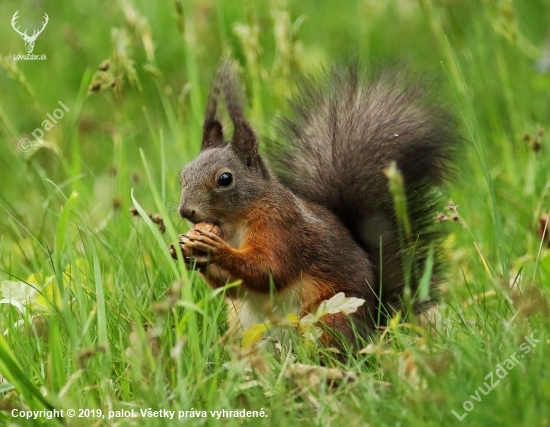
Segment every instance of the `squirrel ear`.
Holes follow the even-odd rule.
[[[247,166],[252,166],[257,155],[258,151],[258,141],[254,132],[250,126],[245,120],[241,119],[234,123],[234,132],[231,144],[234,149],[245,162]]]
[[[204,150],[206,149],[224,145],[224,139],[221,122],[215,120],[211,120],[204,123],[203,130],[202,144],[201,149]]]

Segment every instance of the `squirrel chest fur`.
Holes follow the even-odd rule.
[[[414,293],[429,251],[436,249],[441,234],[434,227],[434,191],[441,182],[457,141],[452,118],[435,104],[430,104],[425,88],[408,82],[396,73],[381,73],[365,82],[355,66],[334,69],[324,82],[307,81],[291,104],[294,114],[280,121],[278,142],[268,142],[270,167],[258,151],[258,139],[244,115],[242,89],[229,61],[225,59],[218,70],[206,109],[201,154],[181,172],[182,191],[179,214],[193,223],[205,222],[215,224],[222,233],[203,230],[182,239],[181,248],[188,265],[198,268],[206,282],[216,289],[234,280],[241,283],[227,292],[230,329],[240,331],[292,312],[300,316],[315,311],[320,303],[339,293],[364,299],[366,303],[350,316],[339,313],[324,316],[325,342],[332,343],[335,337],[354,343],[357,331],[373,329],[379,320],[394,314],[406,285]],[[414,236],[413,246],[402,241],[384,168],[394,161],[403,175],[409,218]],[[227,141],[217,114],[217,101],[222,94],[234,128],[231,140]],[[433,282],[437,282],[440,269],[437,263],[432,272]]]

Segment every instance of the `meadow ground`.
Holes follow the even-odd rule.
[[[0,140],[0,422],[4,425],[62,425],[40,413],[35,421],[19,417],[27,410],[63,409],[66,426],[196,425],[445,426],[449,425],[550,426],[550,305],[550,249],[542,238],[550,205],[550,38],[550,2],[543,0],[418,0],[322,2],[316,1],[129,0],[85,2],[8,0],[0,2]],[[448,276],[431,324],[413,318],[397,319],[361,353],[344,364],[333,360],[334,371],[317,368],[319,356],[304,339],[294,339],[293,354],[278,355],[238,350],[240,343],[225,336],[223,299],[169,257],[166,246],[188,227],[175,214],[179,195],[178,171],[199,151],[201,118],[208,88],[219,57],[229,46],[242,66],[251,120],[262,135],[273,135],[273,117],[284,110],[293,77],[300,72],[318,72],[321,66],[356,56],[367,62],[399,60],[420,71],[440,76],[442,95],[457,113],[466,140],[455,175],[439,211],[448,217]],[[17,9],[19,30],[40,28],[44,12],[50,20],[35,42],[33,54],[47,57],[42,60],[13,60],[25,51],[25,43],[9,24]],[[162,234],[158,223],[131,215],[133,207],[162,217],[166,231]],[[245,418],[221,412],[244,409],[265,417]],[[172,421],[139,410],[176,411]],[[447,209],[452,199],[458,211]]]

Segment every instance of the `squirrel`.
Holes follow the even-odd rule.
[[[324,316],[322,343],[331,346],[357,344],[359,338],[373,331],[401,308],[404,295],[414,296],[426,270],[432,287],[442,280],[442,263],[439,254],[443,234],[435,221],[439,187],[447,180],[459,139],[455,117],[443,107],[424,80],[413,82],[401,71],[380,70],[367,78],[358,64],[335,66],[321,79],[303,79],[290,104],[291,113],[277,122],[278,141],[268,141],[267,157],[259,154],[259,138],[244,115],[244,91],[232,61],[226,58],[220,62],[207,103],[203,126],[201,152],[180,174],[181,192],[179,215],[195,224],[207,222],[219,230],[195,228],[195,232],[180,236],[179,244],[187,264],[197,269],[210,287],[219,288],[237,280],[241,284],[226,291],[229,328],[237,332],[291,312],[301,316],[315,311],[321,302],[339,293],[365,300],[364,304],[353,314],[336,313]],[[394,161],[403,181],[411,238],[404,242],[385,170]],[[218,100],[223,96],[233,128],[232,138],[227,141],[217,113]]]

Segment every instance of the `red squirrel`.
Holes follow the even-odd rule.
[[[438,187],[444,182],[459,141],[454,117],[441,106],[422,82],[410,82],[402,72],[381,71],[367,79],[357,64],[335,67],[322,79],[305,79],[290,104],[292,113],[278,122],[278,141],[267,141],[268,160],[259,154],[259,139],[244,115],[243,89],[230,60],[224,59],[219,67],[208,99],[203,128],[201,153],[181,171],[180,215],[193,223],[211,223],[211,228],[197,226],[189,234],[180,236],[180,246],[188,266],[197,268],[206,282],[215,289],[238,280],[239,286],[227,290],[230,329],[241,331],[272,318],[293,312],[299,316],[314,312],[321,302],[342,291],[346,297],[362,298],[366,301],[353,315],[329,314],[322,318],[325,332],[321,340],[328,345],[344,342],[357,343],[357,337],[372,330],[399,309],[405,288],[405,269],[409,271],[408,288],[414,296],[430,253],[434,253],[431,284],[441,281],[441,263],[437,255],[443,234],[434,221]],[[407,242],[402,241],[385,170],[394,161],[402,174],[412,238]],[[217,113],[218,101],[222,94],[234,129],[231,139],[227,140]]]

